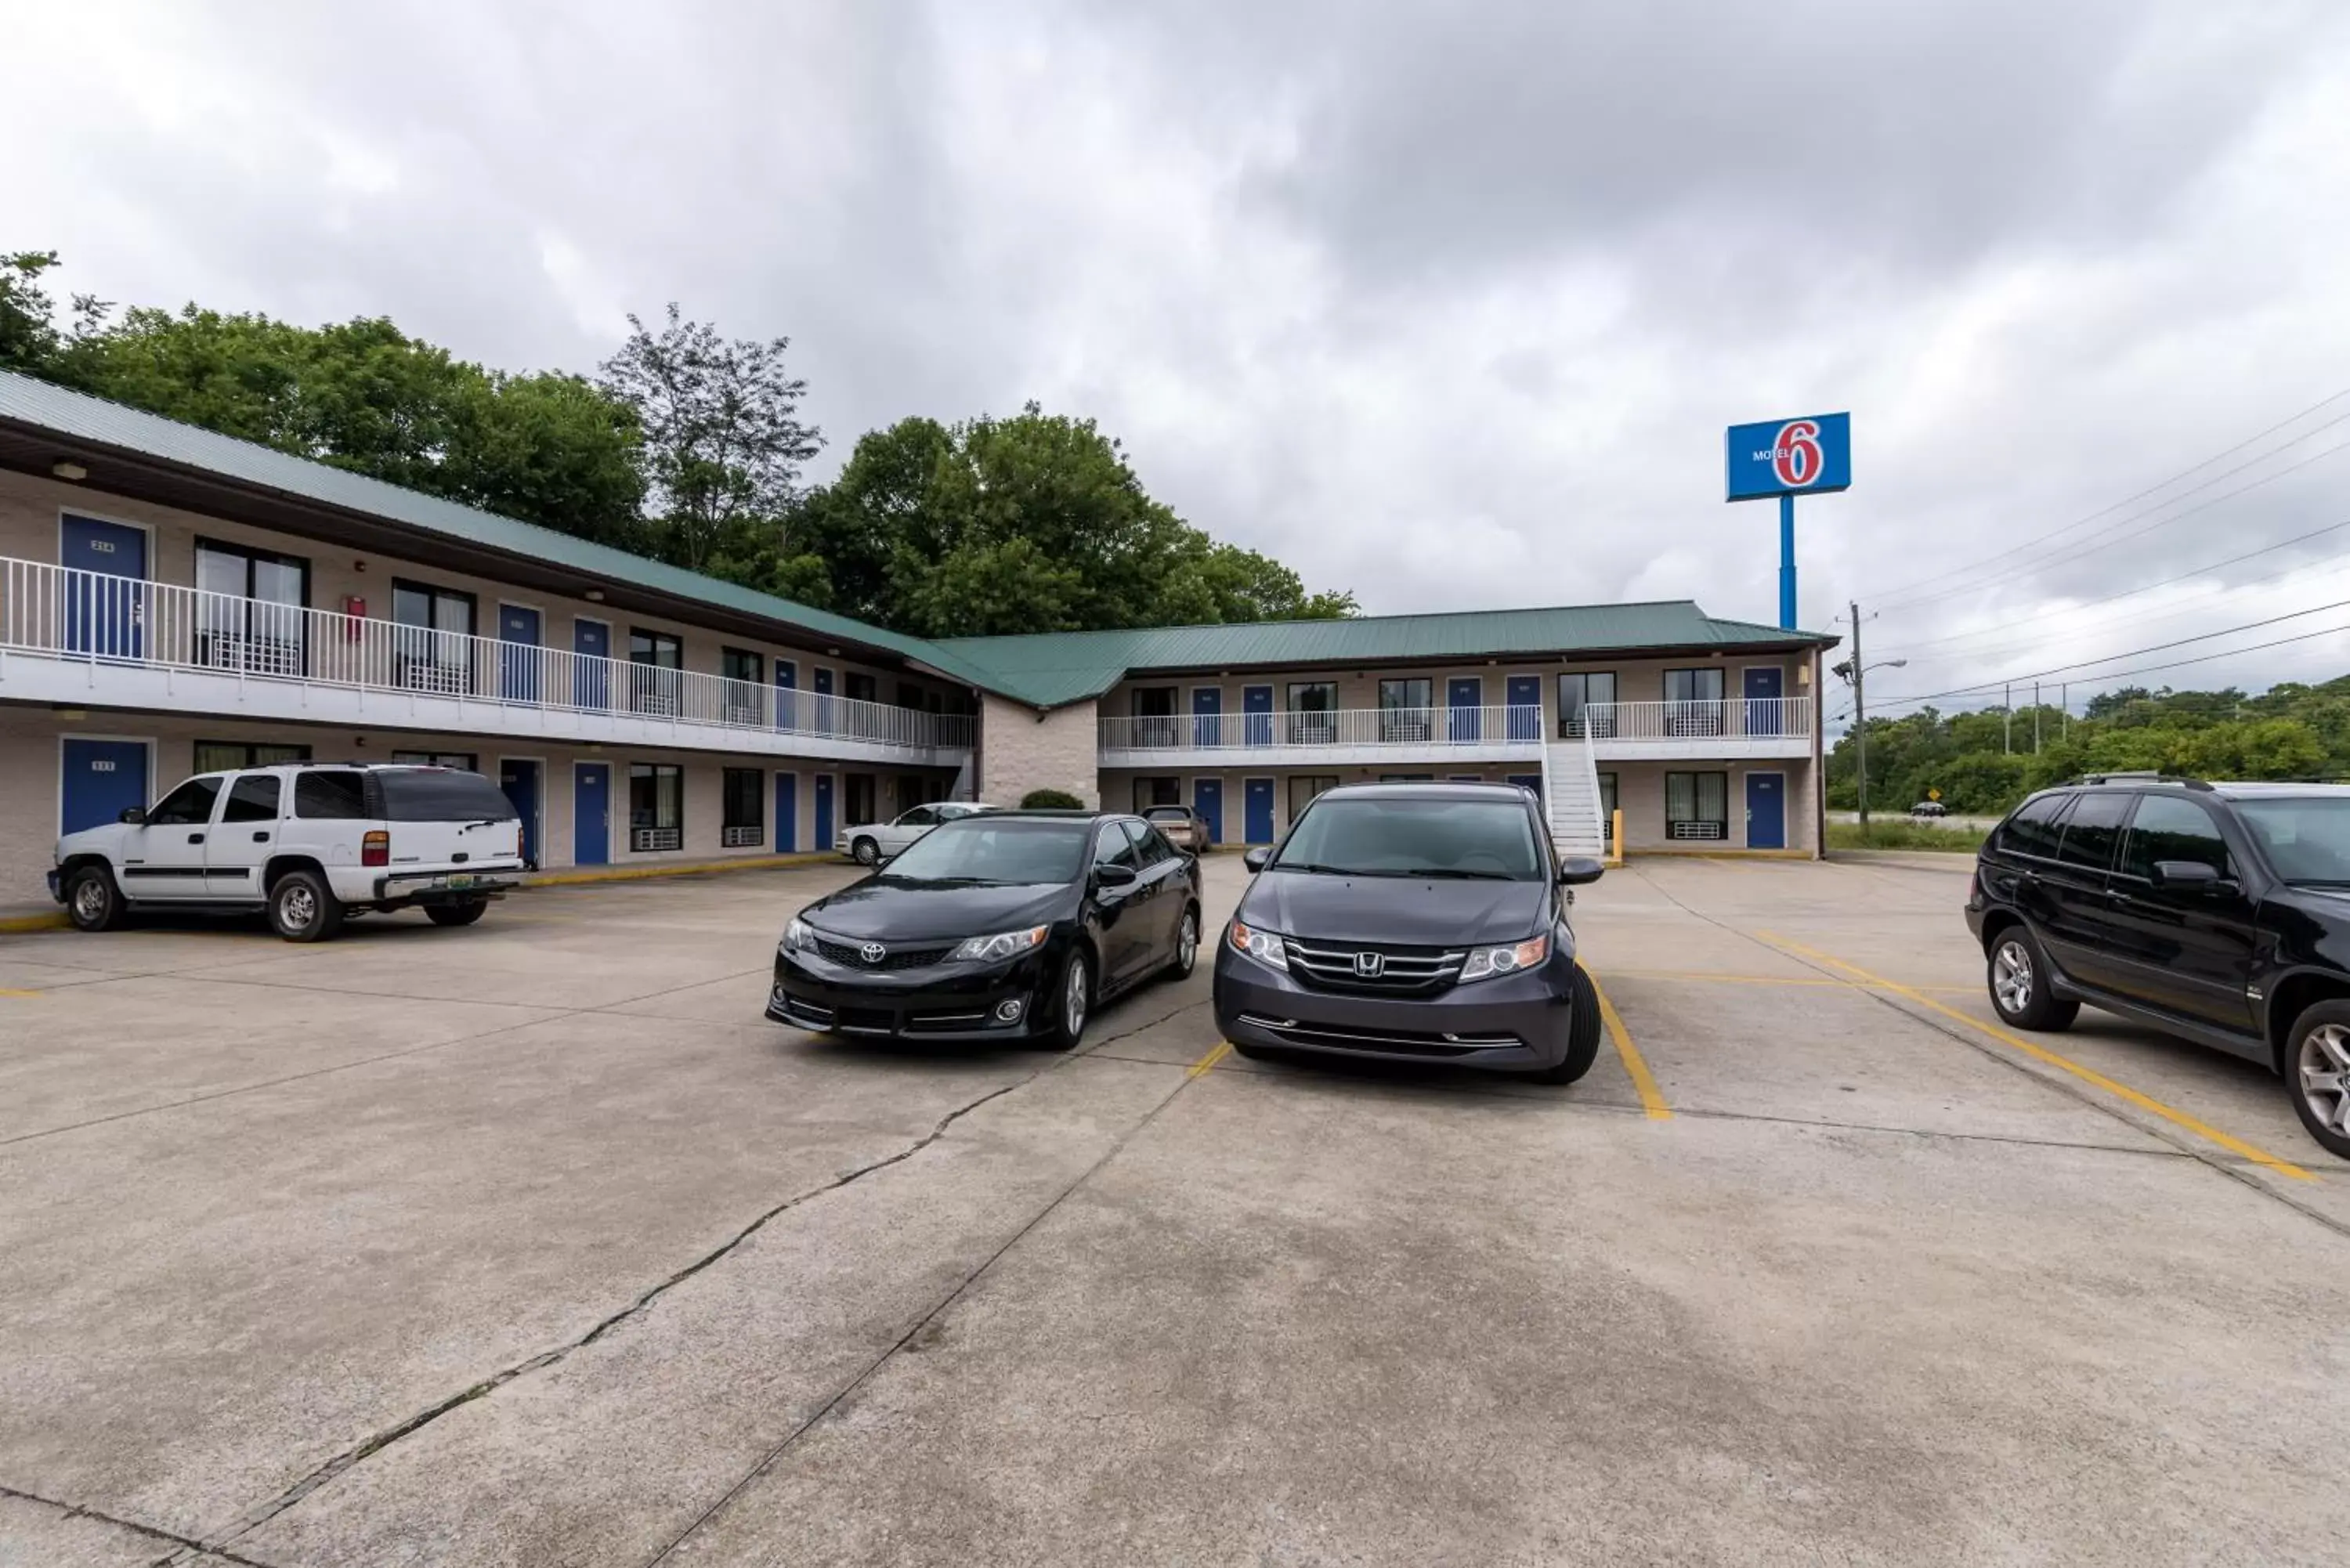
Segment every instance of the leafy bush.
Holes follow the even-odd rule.
[[[1971,852],[1979,848],[1985,835],[1983,830],[1957,826],[1943,826],[1897,817],[1873,819],[1865,829],[1859,823],[1834,821],[1827,823],[1827,847],[1831,849],[1892,849]]]
[[[1020,805],[1023,809],[1083,809],[1084,803],[1076,795],[1057,789],[1045,788],[1028,792],[1021,800]]]

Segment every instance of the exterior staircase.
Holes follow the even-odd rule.
[[[1607,833],[1595,753],[1588,736],[1549,742],[1544,748],[1544,799],[1553,841],[1559,855],[1606,858]]]

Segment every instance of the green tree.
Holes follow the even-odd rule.
[[[656,333],[632,314],[629,340],[599,369],[604,394],[632,410],[643,432],[646,477],[657,518],[656,545],[671,561],[699,571],[723,558],[735,575],[754,570],[762,554],[775,561],[792,557],[790,531],[801,469],[822,447],[821,432],[797,417],[806,383],[789,375],[784,363],[789,338],[725,340],[708,324],[685,319],[672,301],[663,327]]]
[[[56,251],[0,254],[0,369],[40,373],[51,367],[62,341],[54,322],[54,305],[41,282],[42,275],[60,263]]]
[[[1015,417],[975,419],[951,426],[914,418],[862,438],[837,480],[807,498],[799,539],[822,561],[832,607],[901,630],[943,636],[1338,617],[1356,613],[1350,593],[1307,594],[1296,574],[1259,554],[1215,541],[1146,493],[1119,445],[1089,421],[1046,414],[1033,402]]]

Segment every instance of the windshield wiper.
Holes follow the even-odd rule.
[[[1269,868],[1295,871],[1304,873],[1344,876],[1366,874],[1341,867],[1318,863],[1281,860],[1274,862]]]
[[[1506,873],[1455,867],[1432,867],[1413,868],[1385,874],[1416,878],[1517,880]]]

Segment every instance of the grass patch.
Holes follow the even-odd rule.
[[[1941,826],[1898,817],[1877,818],[1864,828],[1860,824],[1831,821],[1826,826],[1828,849],[1897,849],[1971,853],[1980,847],[1985,835],[1982,830],[1960,826]]]

